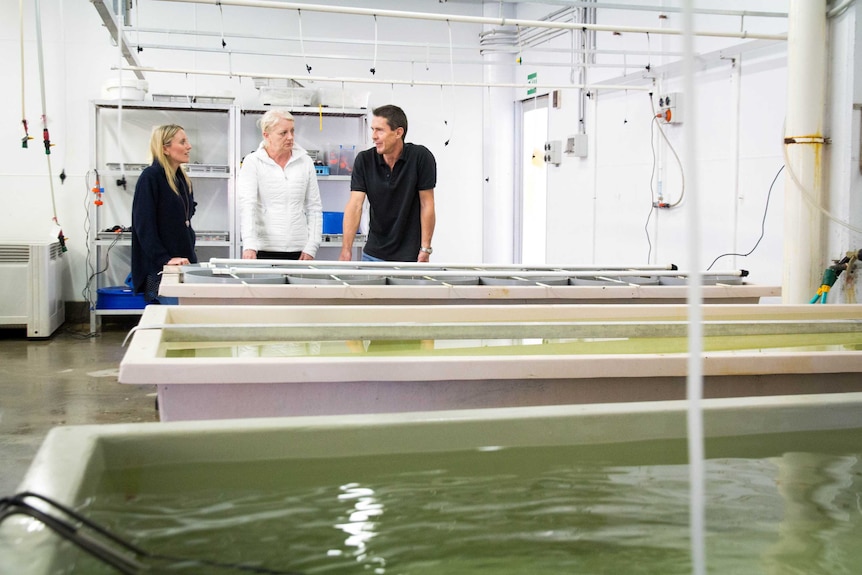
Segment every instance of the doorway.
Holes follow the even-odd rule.
[[[547,172],[544,160],[544,145],[548,138],[548,96],[544,95],[521,101],[519,106],[520,112],[517,116],[519,124],[516,131],[520,151],[516,177],[515,223],[514,228],[516,235],[514,249],[515,263],[537,265],[546,264],[547,240]]]

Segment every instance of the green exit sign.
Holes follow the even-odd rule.
[[[537,85],[537,73],[536,72],[528,74],[527,79],[528,84]],[[532,95],[536,94],[537,89],[534,87],[527,90],[527,95]]]

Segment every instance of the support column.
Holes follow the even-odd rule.
[[[785,133],[788,173],[785,183],[784,244],[782,302],[789,304],[807,303],[820,285],[821,275],[827,260],[823,254],[822,214],[803,197],[804,192],[818,205],[822,205],[822,171],[824,114],[826,85],[826,63],[827,45],[826,0],[791,0],[788,24],[788,93]],[[792,178],[791,171],[799,184]]]
[[[483,240],[482,263],[513,263],[514,221],[515,104],[513,88],[486,88],[483,103],[483,204],[482,236]],[[514,83],[514,56],[507,52],[485,54],[484,81],[490,83]],[[485,17],[511,17],[513,12],[512,5],[486,1],[484,8]],[[501,9],[506,13],[500,14]]]

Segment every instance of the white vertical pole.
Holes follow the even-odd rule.
[[[683,97],[687,119],[684,125],[684,139],[685,143],[684,168],[691,192],[687,196],[687,238],[690,251],[689,266],[693,271],[689,274],[688,297],[688,334],[687,389],[688,409],[687,428],[690,492],[690,544],[692,560],[692,574],[697,575],[706,575],[704,439],[703,418],[701,402],[703,394],[703,328],[701,254],[702,242],[697,149],[697,117],[694,75],[695,71],[695,59],[693,25],[693,0],[685,0],[682,5],[684,58]]]
[[[733,99],[731,117],[731,140],[730,144],[731,154],[731,182],[734,193],[733,216],[733,239],[732,252],[736,255],[739,251],[738,239],[739,216],[739,207],[744,198],[739,186],[740,156],[740,118],[741,96],[741,53],[733,58],[731,69],[731,84]],[[737,258],[734,254],[731,266],[735,269],[737,265]]]
[[[514,180],[516,172],[513,162],[520,161],[520,157],[516,157],[515,128],[515,97],[514,88],[494,90],[485,89],[486,96],[483,117],[483,150],[482,261],[488,263],[513,263],[515,258],[513,245],[515,212],[513,201],[515,195]],[[482,56],[488,65],[484,66],[484,81],[491,83],[513,83],[516,67],[511,65],[514,55],[491,52]],[[483,11],[489,13],[498,7],[487,2]],[[511,11],[510,6],[502,6],[503,11]]]
[[[784,267],[782,287],[782,302],[793,304],[807,303],[820,285],[821,274],[825,266],[822,251],[823,238],[820,213],[805,200],[802,194],[807,193],[814,203],[821,204],[822,190],[822,165],[827,43],[826,0],[790,0],[788,30],[788,96],[785,129],[785,140],[788,174],[785,181],[784,242]],[[793,176],[801,186],[797,186]]]

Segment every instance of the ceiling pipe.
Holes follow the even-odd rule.
[[[684,8],[671,6],[632,4],[621,4],[601,2],[594,2],[590,0],[497,0],[501,2],[518,4],[531,3],[546,5],[556,5],[583,8],[595,8],[605,10],[636,11],[646,11],[664,13],[681,13]],[[690,13],[695,14],[746,17],[779,18],[787,18],[787,12],[775,12],[719,9],[697,8],[692,7]],[[845,0],[846,5],[856,0]]]
[[[438,82],[411,80],[393,80],[361,78],[312,76],[298,74],[290,75],[257,73],[230,71],[179,69],[147,67],[138,66],[134,67],[126,66],[121,69],[138,72],[179,74],[188,75],[199,75],[244,78],[275,79],[281,79],[294,80],[300,82],[322,82],[392,85],[445,87],[498,88],[532,89],[543,90],[572,89],[599,90],[629,90],[648,91],[654,89],[650,86],[597,84],[588,85],[580,84],[537,84],[437,81]]]
[[[362,8],[312,4],[302,4],[269,0],[160,0],[162,1],[212,5],[221,7],[226,6],[291,10],[365,16],[424,20],[443,22],[468,23],[493,26],[514,26],[524,28],[543,28],[567,30],[588,30],[627,33],[646,33],[660,35],[683,35],[683,30],[660,28],[591,24],[471,16]],[[696,36],[774,40],[786,40],[786,34],[765,34],[742,31],[725,32],[715,31],[697,31],[692,34]]]
[[[450,48],[449,44],[439,44],[424,42],[405,42],[381,40],[377,41],[362,39],[330,38],[317,37],[304,39],[305,43],[362,45],[386,47],[429,48],[444,50],[448,52]],[[124,34],[153,34],[199,36],[221,38],[222,34],[218,31],[188,30],[129,26],[124,28]],[[574,49],[574,53],[590,52],[598,55],[663,56],[683,57],[683,51],[602,49],[588,50]],[[299,42],[299,37],[282,36],[278,37],[231,33],[225,35],[225,38],[266,41]],[[480,52],[518,53],[518,47],[508,44],[500,44],[484,45],[480,43]],[[557,53],[568,54],[572,52],[572,48],[530,47],[529,53]],[[453,44],[452,49],[475,51],[476,45],[463,45]],[[163,45],[135,43],[135,47],[157,49]],[[181,50],[189,47],[172,47]],[[217,50],[224,53],[225,49]]]
[[[302,54],[281,52],[269,52],[253,50],[224,49],[219,47],[183,46],[173,46],[169,45],[140,43],[141,49],[199,52],[240,55],[247,56],[264,56],[294,58],[302,58]],[[495,61],[488,62],[480,59],[470,60],[454,60],[438,58],[423,59],[413,58],[389,58],[378,56],[376,61],[383,62],[449,65],[449,64],[483,66],[493,65],[502,66],[511,66],[513,62]],[[623,63],[557,62],[544,62],[532,60],[531,65],[544,67],[583,68],[631,69],[643,66],[637,63]],[[322,60],[375,61],[374,56],[367,56],[336,54],[316,54],[313,59]],[[313,57],[307,57],[310,61]]]

